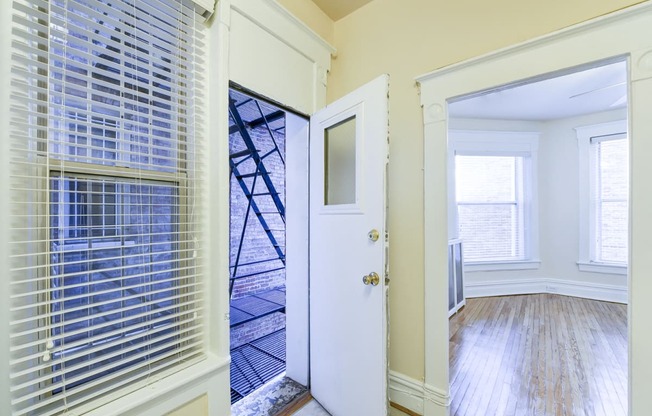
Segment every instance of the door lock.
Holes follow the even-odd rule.
[[[362,280],[365,285],[369,285],[376,286],[380,283],[380,278],[378,274],[372,271],[369,275],[365,275],[362,279]]]
[[[372,230],[368,232],[368,239],[372,241],[372,242],[376,242],[379,238],[379,233],[376,229],[372,229]]]

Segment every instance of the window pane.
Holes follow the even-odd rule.
[[[600,254],[600,261],[605,262],[622,262],[626,263],[628,260],[628,206],[627,202],[617,202],[602,202],[601,207],[601,220],[600,227],[598,231],[599,237],[599,244],[598,251]]]
[[[599,164],[600,186],[600,195],[602,200],[616,199],[623,200],[627,200],[628,196],[629,165],[628,156],[628,142],[625,138],[620,140],[615,140],[603,141],[599,143]]]
[[[517,160],[522,158],[493,156],[456,156],[455,162],[456,166],[456,197],[459,202],[495,202],[516,201],[516,166]]]
[[[61,1],[53,1],[56,5],[69,12],[64,15],[58,14],[58,7],[52,7],[52,18],[65,24],[65,36],[57,36],[57,30],[51,37],[51,69],[50,84],[51,143],[50,154],[56,159],[113,166],[123,166],[150,170],[174,172],[177,168],[177,154],[180,149],[179,127],[188,121],[183,105],[187,98],[182,97],[188,84],[179,75],[179,64],[170,59],[170,53],[180,46],[167,43],[164,37],[139,34],[132,26],[147,27],[149,15],[138,13],[118,22],[114,16],[104,19],[106,5],[89,3],[64,5]],[[162,49],[162,43],[171,50]]]
[[[460,236],[464,243],[464,262],[483,261],[514,260],[520,260],[524,258],[524,251],[519,211],[517,204],[508,204],[470,205],[458,204]]]
[[[170,342],[170,333],[174,331],[174,319],[168,317],[177,311],[173,300],[178,290],[177,256],[174,252],[177,245],[177,192],[175,184],[120,179],[65,176],[54,176],[51,180],[51,261],[50,274],[52,327],[50,334],[54,347],[53,383],[59,383],[61,376],[57,373],[66,367],[67,389],[174,349],[174,343],[149,354],[158,344]],[[123,361],[122,366],[111,365],[116,361]],[[98,373],[84,377],[90,371]]]
[[[525,250],[522,179],[523,173],[523,157],[505,156],[457,156],[455,160],[456,166],[456,193],[458,209],[459,234],[464,243],[464,257],[466,262],[481,261],[497,261],[522,260],[526,258]]]
[[[596,239],[595,262],[628,263],[628,197],[629,187],[628,140],[624,139],[599,141],[596,145],[597,157],[597,174],[596,223]]]
[[[356,118],[352,117],[335,125],[325,129],[324,134],[325,158],[324,162],[325,170],[324,174],[325,186],[325,190],[324,201],[325,205],[352,204],[356,203]]]

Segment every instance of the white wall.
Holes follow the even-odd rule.
[[[540,268],[530,270],[474,271],[466,271],[467,297],[527,293],[552,292],[584,297],[623,302],[627,301],[627,275],[620,275],[579,271],[577,264],[579,253],[579,196],[578,143],[575,127],[626,119],[626,109],[606,112],[545,122],[453,119],[450,125],[451,129],[468,129],[506,131],[538,131],[542,133],[539,145],[538,169]]]

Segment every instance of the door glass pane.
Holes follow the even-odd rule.
[[[324,154],[325,159],[324,163],[325,169],[324,175],[325,187],[324,201],[325,205],[355,204],[356,200],[356,120],[354,116],[324,130]]]

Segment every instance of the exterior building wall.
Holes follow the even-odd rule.
[[[232,297],[234,299],[272,289],[285,286],[285,271],[281,262],[262,226],[252,211],[250,211],[239,260],[239,264],[243,264],[276,258],[276,261],[240,266],[237,270],[237,277],[272,270],[266,273],[240,279],[235,281]],[[231,230],[230,271],[233,275],[244,222],[248,206],[248,201],[237,180],[232,175],[231,182]],[[254,199],[273,233],[283,252],[285,252],[285,224],[278,214],[268,214],[277,210],[270,196],[258,196]],[[281,200],[285,205],[285,166],[278,154],[272,154],[264,159],[265,168],[270,172],[270,176]],[[265,126],[253,129],[249,132],[261,155],[265,155],[273,149],[273,142]],[[234,153],[246,148],[238,132],[230,135],[230,152]],[[285,155],[285,138],[283,130],[273,133],[284,159]],[[250,159],[237,167],[241,174],[255,172],[255,163]],[[267,192],[264,182],[259,176],[256,180],[255,193]],[[246,185],[251,189],[255,178],[245,178]]]

